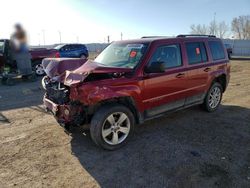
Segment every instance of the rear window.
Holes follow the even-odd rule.
[[[188,59],[188,63],[191,64],[195,64],[207,62],[207,55],[204,43],[202,42],[188,42],[187,44],[186,42],[186,47]]]
[[[216,60],[225,59],[225,56],[224,49],[221,42],[217,41],[209,41],[208,43],[212,56],[213,60]]]

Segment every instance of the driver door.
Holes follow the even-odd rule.
[[[183,107],[185,103],[187,86],[187,74],[184,69],[184,65],[182,60],[181,45],[177,43],[173,44],[163,44],[155,48],[154,52],[149,61],[147,67],[155,63],[163,63],[164,65],[165,71],[161,73],[145,73],[144,79],[143,100],[144,109],[146,109],[146,116],[150,117],[178,108]]]

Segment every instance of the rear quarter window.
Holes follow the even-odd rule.
[[[225,54],[224,49],[221,42],[217,41],[209,41],[208,43],[211,53],[213,60],[218,60],[225,59]]]

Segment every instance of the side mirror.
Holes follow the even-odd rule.
[[[144,70],[145,72],[146,73],[161,73],[165,72],[164,62],[152,62],[150,66],[146,66]]]

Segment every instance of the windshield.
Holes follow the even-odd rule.
[[[2,41],[0,41],[0,53],[3,53],[4,51],[4,42]]]
[[[135,68],[138,63],[139,63],[147,48],[148,44],[132,43],[111,43],[95,60],[95,62],[102,64],[106,66],[112,67],[131,68],[131,69]]]
[[[57,46],[53,48],[57,50],[58,50],[65,45],[63,44],[59,45],[57,45]]]

